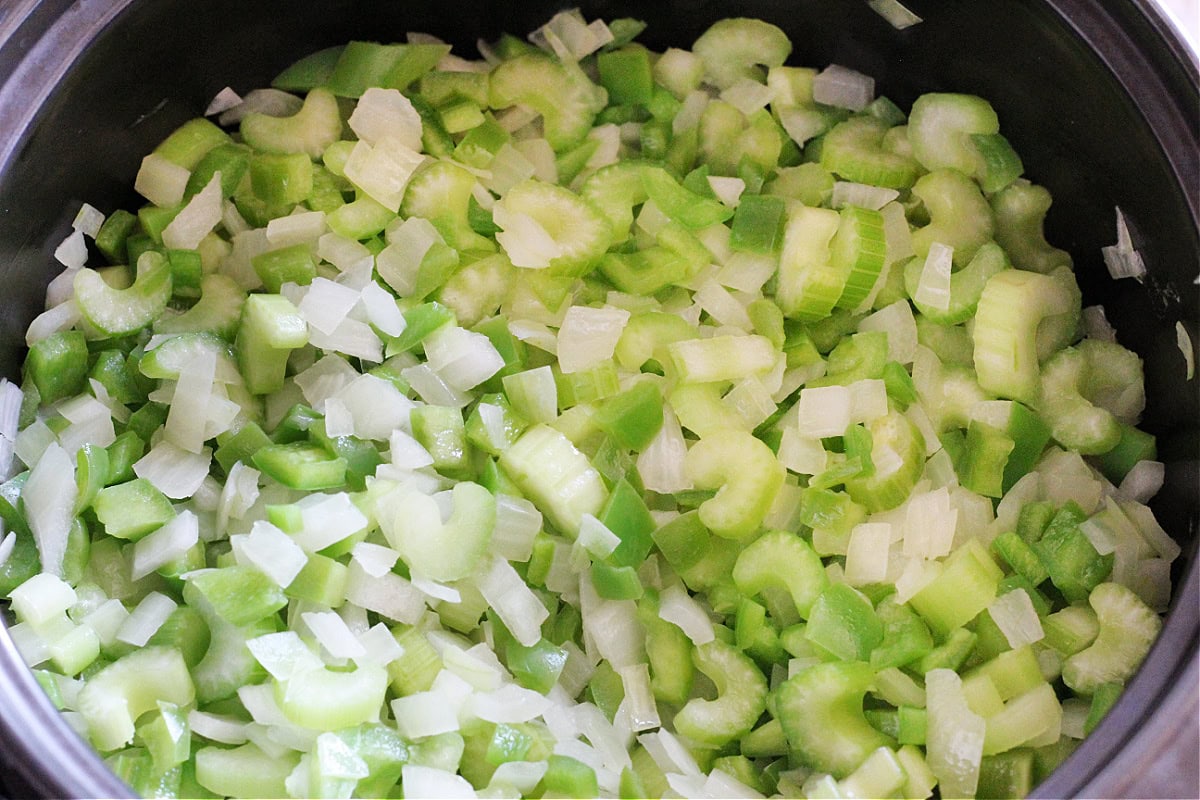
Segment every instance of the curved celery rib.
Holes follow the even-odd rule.
[[[875,285],[886,260],[887,247],[882,214],[877,211],[855,206],[848,206],[841,211],[839,227],[830,244],[832,262],[840,266],[847,273],[842,292],[836,303],[838,308],[856,309],[869,295]]]
[[[1003,246],[1016,266],[1023,269],[1041,273],[1049,273],[1059,267],[1071,267],[1072,259],[1068,253],[1047,243],[1043,229],[1044,219],[1052,201],[1049,191],[1043,187],[1018,180],[990,198],[995,224],[995,237],[998,243]]]
[[[281,709],[290,721],[303,727],[318,730],[338,730],[375,720],[384,701],[388,685],[388,671],[381,666],[367,664],[349,672],[337,672],[321,667],[301,670],[276,684],[275,697]]]
[[[400,209],[402,218],[421,217],[429,220],[443,237],[448,245],[459,250],[495,251],[496,247],[493,241],[475,232],[471,227],[468,219],[470,202],[477,178],[465,168],[449,161],[439,160],[419,169],[408,182]]]
[[[829,583],[822,561],[807,541],[788,531],[770,531],[741,550],[734,566],[732,576],[738,591],[749,598],[768,588],[781,589],[789,594],[801,619],[807,617],[813,604]]]
[[[1043,321],[1056,316],[1070,314],[1075,307],[1075,300],[1063,283],[1051,277],[1023,270],[1005,270],[994,275],[985,285],[978,304],[974,334],[974,362],[980,385],[986,390],[1001,396],[1032,404],[1040,396],[1040,375],[1038,338],[1039,327]]]
[[[602,212],[608,219],[612,228],[614,241],[623,241],[629,237],[634,218],[633,209],[646,201],[648,197],[642,175],[643,161],[623,160],[598,169],[586,178],[580,188],[580,194]]]
[[[1069,687],[1082,694],[1092,694],[1104,683],[1123,682],[1131,676],[1144,658],[1162,626],[1161,619],[1131,590],[1118,583],[1103,583],[1094,588],[1088,598],[1089,605],[1095,610],[1099,625],[1099,631],[1091,645],[1066,659],[1063,665],[1062,678]]]
[[[867,664],[859,662],[829,662],[812,666],[790,678],[777,689],[775,704],[775,716],[781,723],[789,745],[801,761],[814,769],[829,773],[843,779],[862,763],[872,751],[879,747],[894,746],[894,740],[872,727],[863,714],[863,699],[874,678],[874,671]]]
[[[240,131],[245,142],[260,152],[275,154],[303,153],[314,159],[318,158],[328,146],[340,138],[343,127],[336,97],[325,88],[316,88],[309,92],[300,111],[290,117],[274,117],[259,113],[247,114],[240,123]]]
[[[786,34],[776,26],[760,20],[745,18],[728,18],[714,23],[694,42],[692,51],[703,63],[706,77],[714,85],[723,90],[743,77],[761,81],[765,74],[760,66],[780,67],[791,53],[792,45]]]
[[[502,62],[492,71],[489,88],[489,103],[495,108],[506,108],[519,103],[528,106],[542,115],[546,139],[556,151],[562,151],[579,142],[590,131],[596,115],[607,103],[607,93],[603,88],[595,85],[579,67],[573,63],[559,62],[539,53],[526,53]]]
[[[973,95],[946,93],[926,93],[913,102],[908,123],[908,137],[915,157],[928,170],[951,168],[974,177],[979,164],[977,151],[969,137],[974,134],[996,134],[999,130],[999,122],[995,111],[986,100]]]
[[[267,754],[254,744],[248,743],[235,748],[203,747],[195,753],[195,777],[200,786],[220,796],[263,797],[284,797],[289,795],[284,782],[300,761],[301,754],[289,751],[279,756]]]
[[[620,366],[628,370],[641,370],[651,358],[663,365],[668,358],[667,347],[675,342],[696,338],[695,329],[685,320],[677,315],[654,310],[633,314],[623,329],[614,351],[614,357]]]
[[[80,692],[77,703],[79,711],[88,725],[89,737],[99,750],[110,751],[129,743],[133,739],[136,719],[142,714],[157,707],[159,700],[188,707],[194,701],[195,691],[187,666],[178,650],[158,647],[147,647],[120,658],[91,677]]]
[[[866,506],[869,511],[875,512],[895,508],[907,498],[924,470],[925,442],[921,433],[909,419],[898,411],[892,411],[887,414],[870,421],[865,425],[871,436],[871,461],[874,467],[869,473],[848,479],[845,483],[846,493],[856,502]]]
[[[855,116],[838,123],[823,138],[820,159],[821,166],[848,181],[895,189],[910,188],[917,179],[919,167],[913,159],[905,155],[885,149],[883,140],[889,131],[888,124],[872,116]]]
[[[685,457],[684,467],[687,474],[699,489],[718,489],[717,494],[699,506],[700,521],[713,533],[727,538],[738,539],[751,535],[759,528],[784,481],[785,470],[768,446],[751,434],[741,431],[726,430],[713,433],[693,445]]]
[[[561,433],[543,423],[527,429],[516,442],[500,455],[499,463],[506,473],[559,531],[572,538],[576,536],[584,514],[599,515],[608,494],[603,479],[585,456]]]
[[[454,581],[470,575],[489,548],[495,523],[496,505],[494,495],[478,484],[462,480],[452,490],[453,511],[446,521],[442,522],[437,502],[430,496],[414,491],[409,494],[390,523],[380,522],[384,530],[415,574],[437,581]]]
[[[832,210],[811,207],[797,204],[791,208],[786,219],[782,249],[777,276],[776,301],[786,316],[806,320],[817,320],[828,316],[840,298],[845,286],[846,274],[831,263],[830,248],[841,221],[840,215]]]
[[[1121,429],[1117,420],[1109,411],[1090,402],[1081,392],[1081,387],[1087,383],[1090,364],[1085,354],[1076,348],[1068,347],[1058,352],[1046,362],[1042,369],[1041,392],[1036,408],[1049,425],[1053,438],[1063,446],[1086,455],[1103,454],[1116,446],[1121,436]]]
[[[939,169],[923,176],[915,182],[911,190],[922,202],[931,219],[929,224],[914,231],[912,235],[912,245],[917,256],[925,257],[934,241],[952,248],[954,263],[960,267],[968,264],[982,246],[993,238],[993,223],[991,209],[976,183],[962,173],[952,169]]]
[[[911,259],[904,267],[904,280],[907,293],[924,318],[942,325],[956,325],[965,321],[974,315],[984,288],[991,277],[1010,267],[1007,257],[1001,247],[993,242],[987,242],[978,248],[967,265],[950,275],[950,297],[946,309],[940,309],[916,298],[917,291],[924,262],[918,258]]]
[[[611,236],[608,220],[585,199],[563,187],[530,179],[522,182],[511,188],[492,210],[495,222],[502,230],[495,235],[516,267],[544,269],[557,276],[577,277],[585,275],[595,267],[610,244]]]
[[[157,318],[153,324],[154,332],[160,334],[195,332],[209,332],[226,339],[232,339],[236,334],[247,293],[231,278],[220,273],[205,274],[201,279],[199,300],[188,310],[176,316]]]
[[[135,282],[126,289],[113,289],[98,272],[89,268],[80,269],[74,279],[75,301],[83,318],[91,329],[90,338],[107,338],[131,334],[147,326],[162,313],[171,297],[172,283],[170,266],[166,257],[155,251],[147,251],[138,258]]]
[[[713,700],[694,698],[688,701],[674,719],[675,728],[682,735],[703,746],[717,748],[748,734],[766,708],[767,682],[753,660],[732,646],[717,639],[694,648],[692,656],[695,667],[709,677],[717,689],[717,698]]]
[[[1122,423],[1135,424],[1145,407],[1146,400],[1142,359],[1134,352],[1117,343],[1098,339],[1085,339],[1074,346],[1086,357],[1088,368],[1082,377],[1080,393],[1092,403],[1108,411]]]

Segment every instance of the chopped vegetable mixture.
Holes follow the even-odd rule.
[[[56,256],[66,265],[30,330],[22,385],[0,382],[2,464],[0,590],[11,604],[11,636],[57,708],[136,792],[159,797],[1023,797],[1104,717],[1159,632],[1178,549],[1146,505],[1163,480],[1153,437],[1137,427],[1145,400],[1140,357],[1118,344],[1100,309],[1083,309],[1070,255],[1043,237],[1050,193],[1028,179],[989,102],[963,93],[923,94],[906,111],[876,92],[872,79],[844,66],[794,67],[789,37],[764,20],[722,19],[686,49],[647,50],[636,20],[592,21],[564,11],[525,39],[505,35],[468,59],[424,34],[394,45],[359,41],[313,53],[246,97],[223,91],[208,114],[184,123],[143,160],[134,186],[147,203],[134,210],[84,208]]]

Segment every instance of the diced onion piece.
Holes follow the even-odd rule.
[[[1169,562],[1177,558],[1181,553],[1181,547],[1174,539],[1170,537],[1157,521],[1152,510],[1147,506],[1139,502],[1121,501],[1119,506],[1129,520],[1133,523],[1137,530],[1159,557]]]
[[[1162,487],[1165,479],[1165,464],[1157,461],[1143,460],[1136,463],[1123,478],[1118,490],[1121,496],[1140,503],[1146,503],[1157,494]]]
[[[701,645],[712,641],[716,637],[712,621],[698,601],[679,584],[674,584],[660,592],[660,602],[659,615],[662,619],[679,627],[695,645]]]
[[[493,530],[491,548],[495,554],[510,561],[527,562],[531,557],[535,538],[542,528],[543,519],[541,514],[531,502],[523,498],[512,497],[504,494],[497,494],[495,498],[496,502],[496,518]]]
[[[116,437],[110,410],[102,402],[84,393],[60,404],[59,411],[71,424],[59,434],[59,442],[68,453],[74,455],[85,443],[100,447],[106,447],[114,442]]]
[[[322,277],[317,277],[312,282],[307,292],[298,307],[300,313],[312,328],[328,335],[334,333],[358,302],[360,293]]]
[[[465,408],[473,398],[471,394],[452,386],[426,363],[401,370],[401,374],[421,400],[430,405],[446,406],[456,408]]]
[[[950,554],[958,519],[958,509],[951,507],[948,489],[942,488],[914,495],[908,501],[905,514],[903,540],[903,552],[906,557],[930,558],[940,558]]]
[[[803,145],[811,139],[825,131],[828,125],[827,121],[820,111],[812,108],[794,107],[783,107],[778,110],[780,122],[789,138],[798,145]]]
[[[425,613],[425,596],[403,577],[393,572],[378,576],[370,576],[356,561],[352,560],[349,566],[346,600],[395,621],[411,625],[417,623]]]
[[[902,30],[922,22],[922,18],[913,12],[897,0],[868,0],[869,6],[892,25],[897,30]]]
[[[830,203],[833,208],[842,208],[849,205],[857,206],[873,210],[879,210],[899,196],[898,190],[894,189],[847,181],[835,181],[833,188]]]
[[[513,724],[527,722],[541,715],[552,701],[543,694],[510,683],[488,692],[478,692],[469,699],[468,707],[475,716],[487,722]]]
[[[408,181],[424,161],[425,156],[394,135],[388,135],[380,139],[373,145],[361,140],[356,143],[343,169],[347,179],[381,205],[393,212],[398,212]]]
[[[714,193],[723,204],[731,208],[736,208],[746,187],[745,182],[742,178],[723,176],[708,176],[707,180]],[[761,84],[754,83],[759,87]]]
[[[722,325],[738,328],[743,331],[750,331],[753,326],[746,308],[726,289],[714,279],[708,279],[694,293],[693,298],[710,317]]]
[[[436,372],[452,387],[461,391],[469,390],[491,377],[504,366],[504,359],[486,335],[464,329],[456,325],[442,325],[427,336],[423,343],[428,366]]]
[[[420,116],[409,99],[398,90],[370,87],[363,92],[348,120],[349,126],[361,140],[373,146],[391,135],[410,150],[417,151],[421,150],[422,124]]]
[[[988,608],[989,614],[1012,648],[1016,648],[1037,642],[1044,638],[1044,632],[1038,615],[1026,590],[1018,588],[1005,593],[996,598]]]
[[[622,713],[628,720],[630,729],[635,733],[660,727],[661,721],[651,686],[648,664],[643,663],[624,667],[619,672],[625,695],[620,707]]]
[[[406,321],[393,295],[373,281],[362,290],[361,301],[369,322],[387,336],[399,336],[404,330],[406,326]]]
[[[432,600],[456,605],[462,603],[462,595],[456,588],[416,575],[411,578],[412,586]]]
[[[309,648],[295,631],[288,630],[283,632],[268,634],[247,640],[246,647],[265,670],[278,681],[285,681],[294,674],[322,667],[321,659]]]
[[[814,77],[812,88],[814,102],[861,112],[874,99],[875,85],[872,77],[840,65],[832,64]]]
[[[880,379],[862,379],[847,385],[850,403],[850,418],[852,423],[867,422],[885,416],[888,412],[888,400],[885,383]]]
[[[549,612],[520,576],[505,559],[496,557],[488,568],[478,574],[478,589],[516,639],[523,645],[532,646],[541,638],[540,625],[549,616]]]
[[[69,269],[78,269],[84,267],[87,262],[88,251],[83,232],[79,230],[72,230],[57,247],[54,253],[55,259]]]
[[[325,409],[325,433],[330,437],[335,438],[354,435],[354,422],[352,414],[341,399],[335,396],[327,399]]]
[[[1115,245],[1103,247],[1101,253],[1112,279],[1118,279],[1132,277],[1140,281],[1146,275],[1146,268],[1141,255],[1134,247],[1125,217],[1121,210],[1118,206],[1115,210],[1116,217],[1117,241]]]
[[[740,78],[720,92],[720,99],[736,108],[744,114],[749,115],[767,106],[773,99],[775,92],[773,88],[761,82],[748,78]]]
[[[324,211],[298,211],[291,214],[270,220],[266,227],[266,237],[273,250],[301,244],[317,244],[326,234],[327,229]],[[370,257],[369,250],[365,256]]]
[[[615,347],[630,316],[630,311],[616,308],[595,308],[584,306],[571,306],[567,311],[558,334],[558,352],[560,368],[565,375],[585,370],[613,356]]]
[[[341,403],[352,418],[354,435],[364,439],[383,441],[389,440],[395,430],[408,430],[410,423],[410,414],[415,403],[399,391],[391,382],[372,374],[364,374],[356,377],[326,400],[327,404],[334,398]]]
[[[209,740],[225,744],[235,745],[242,744],[248,741],[247,730],[249,723],[243,722],[233,717],[193,709],[188,712],[188,728],[192,733]]]
[[[135,190],[156,206],[167,207],[180,203],[183,199],[187,184],[191,174],[189,170],[172,162],[160,155],[152,153],[143,158],[135,180]]]
[[[577,544],[584,549],[596,560],[602,560],[612,553],[621,542],[619,537],[593,515],[585,513],[582,517],[578,534],[576,540]]]
[[[293,535],[294,541],[308,552],[316,552],[357,533],[367,527],[368,519],[344,491],[332,494],[311,494],[296,502],[301,514],[301,529]]]
[[[181,557],[199,541],[199,520],[195,513],[185,509],[159,528],[136,542],[133,546],[133,554],[131,566],[131,579],[138,580],[165,565]]]
[[[258,483],[261,473],[257,470],[247,466],[239,460],[230,468],[224,485],[221,490],[217,505],[217,529],[219,535],[223,535],[230,519],[242,520],[258,499],[260,495]]]
[[[292,117],[303,107],[303,100],[295,95],[270,87],[253,89],[247,93],[241,102],[220,112],[218,123],[222,126],[235,125],[250,113],[259,113],[275,117]]]
[[[936,669],[926,673],[927,714],[926,759],[930,769],[938,779],[942,795],[949,797],[974,797],[978,783],[986,726],[985,720],[970,710],[963,691],[961,678],[950,669]]]
[[[143,598],[120,626],[115,637],[118,641],[138,647],[143,647],[177,607],[177,603],[169,597],[157,591],[152,591]]]
[[[458,800],[477,797],[476,792],[469,782],[457,774],[432,767],[406,763],[402,768],[401,781],[405,789],[405,796],[417,798],[445,798],[445,800]]]
[[[254,566],[281,587],[287,587],[305,566],[308,559],[302,548],[289,536],[277,527],[264,520],[256,520],[248,534],[239,534],[229,538],[237,563]]]
[[[105,219],[105,215],[95,207],[83,202],[72,223],[72,228],[93,239],[99,231]]]
[[[197,353],[181,371],[175,386],[164,429],[165,439],[178,448],[193,454],[202,453],[206,439],[206,423],[212,398],[217,366],[217,355],[214,349],[204,348]]]
[[[852,587],[884,582],[888,571],[892,525],[886,522],[859,523],[851,531],[847,547],[845,570],[846,580]]]
[[[390,438],[390,449],[391,461],[395,466],[407,469],[419,469],[433,464],[433,458],[426,449],[409,434],[398,428],[392,431]]]
[[[212,99],[206,108],[204,114],[205,117],[217,115],[223,112],[233,108],[243,102],[241,96],[234,90],[230,87],[226,86],[219,91]]]
[[[342,354],[373,363],[381,363],[383,359],[383,350],[382,343],[373,329],[368,324],[347,316],[332,333],[326,334],[315,329],[310,331],[310,344],[317,348]]]
[[[851,401],[849,389],[844,386],[832,385],[823,387],[809,387],[801,390],[797,404],[797,428],[800,435],[809,438],[821,438],[843,435],[851,419]]]
[[[815,475],[823,471],[828,463],[828,454],[822,445],[819,437],[802,436],[794,427],[788,426],[783,431],[777,455],[780,462],[791,472],[802,475]]]
[[[22,492],[22,499],[29,525],[36,543],[43,571],[61,577],[68,536],[73,517],[73,510],[78,490],[76,485],[74,461],[58,443],[51,443],[41,454],[32,468]]]
[[[205,446],[199,453],[191,453],[164,439],[152,447],[150,451],[133,465],[135,474],[148,481],[169,498],[180,500],[193,496],[208,474],[211,462],[211,450]]]
[[[702,773],[695,759],[684,745],[675,735],[664,729],[655,732],[641,735],[636,740],[648,751],[656,765],[665,773],[701,777]]]
[[[25,340],[28,347],[57,333],[72,329],[81,319],[81,314],[77,305],[73,298],[69,298],[63,302],[49,308],[34,318],[26,330]]]
[[[196,249],[200,243],[221,221],[223,212],[223,201],[221,187],[221,174],[218,170],[212,177],[204,188],[193,196],[183,208],[161,232],[163,243],[167,248],[182,249]]]
[[[1177,321],[1175,326],[1177,346],[1184,358],[1186,367],[1185,372],[1186,380],[1192,380],[1195,375],[1195,354],[1192,339],[1187,329],[1182,321]]]
[[[14,531],[10,531],[5,534],[0,542],[0,567],[1,569],[11,556],[16,542],[16,535]]]
[[[404,649],[396,640],[390,629],[383,623],[377,623],[366,631],[358,634],[358,639],[363,648],[363,654],[354,660],[358,665],[371,664],[387,665],[404,654]]]
[[[578,61],[595,52],[613,40],[613,36],[607,25],[601,19],[587,24],[578,8],[557,12],[551,19],[529,35],[528,39],[536,45],[553,53],[561,59],[569,61]]]
[[[368,542],[358,542],[351,551],[352,557],[369,576],[378,577],[390,572],[399,558],[399,553],[391,548]]]
[[[687,445],[677,418],[669,408],[664,408],[663,424],[648,446],[637,457],[637,470],[644,486],[649,490],[662,493],[668,493],[690,489],[693,485],[683,466]]]
[[[949,310],[953,248],[938,242],[932,242],[921,272],[916,292],[913,297],[914,301],[942,311]]]
[[[879,309],[862,320],[858,328],[859,332],[876,331],[883,331],[887,333],[889,359],[904,365],[911,364],[915,358],[918,336],[916,321],[908,301],[901,300]]]
[[[343,619],[335,611],[325,612],[302,612],[301,618],[323,648],[333,657],[339,659],[350,659],[360,657],[365,654],[365,649]]]

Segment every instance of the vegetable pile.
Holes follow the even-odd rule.
[[[83,209],[57,255],[66,266],[30,328],[23,384],[0,383],[1,491],[0,592],[11,601],[11,636],[55,704],[123,780],[145,796],[440,797],[1013,797],[1025,795],[1106,713],[1151,646],[1170,596],[1169,563],[1180,553],[1146,505],[1163,479],[1153,437],[1136,427],[1145,402],[1140,358],[1118,343],[1100,308],[1082,308],[1070,256],[1043,238],[1049,193],[1028,180],[988,101],[964,94],[924,94],[906,114],[853,69],[787,66],[793,43],[769,22],[722,19],[686,49],[653,52],[636,42],[641,23],[561,13],[525,40],[506,35],[469,61],[427,35],[396,44],[357,42],[311,54],[244,99],[223,91],[208,114],[183,124],[142,161],[135,188],[148,203],[135,211]]]

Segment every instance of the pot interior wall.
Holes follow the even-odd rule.
[[[862,2],[818,0],[668,0],[654,3],[600,0],[580,3],[588,18],[634,16],[650,23],[643,41],[656,48],[689,45],[713,20],[726,16],[758,16],[784,27],[796,45],[790,63],[821,67],[834,61],[876,76],[878,91],[906,107],[921,91],[968,91],[990,98],[1000,114],[1002,129],[1024,158],[1027,176],[1051,189],[1056,201],[1047,220],[1048,239],[1073,253],[1087,304],[1102,303],[1125,343],[1145,358],[1149,399],[1145,427],[1159,437],[1160,457],[1168,463],[1168,482],[1155,508],[1165,527],[1186,544],[1175,579],[1194,561],[1197,518],[1197,426],[1200,414],[1195,382],[1184,382],[1184,358],[1176,344],[1177,320],[1196,336],[1200,296],[1195,282],[1198,251],[1195,197],[1180,186],[1196,186],[1196,79],[1161,52],[1138,61],[1130,56],[1155,33],[1133,4],[1104,8],[1099,3],[998,0],[992,3],[908,2],[926,21],[905,31],[895,31]],[[0,374],[16,380],[23,355],[23,329],[41,307],[45,285],[57,270],[51,254],[84,200],[108,211],[137,204],[129,189],[141,156],[179,123],[198,114],[224,85],[243,92],[262,85],[298,56],[351,39],[400,40],[407,30],[435,33],[471,53],[476,39],[530,31],[564,4],[557,2],[402,2],[336,0],[320,3],[226,0],[134,0],[102,9],[86,3],[72,6],[29,51],[18,80],[4,84],[3,69],[14,69],[11,40],[7,64],[0,48],[0,111],[11,118],[4,135],[18,138],[16,148],[0,148],[0,276],[5,298],[0,311]],[[1109,281],[1099,250],[1114,241],[1114,205],[1125,210],[1151,273],[1145,284]],[[1197,628],[1194,597],[1173,611],[1180,632],[1171,647],[1185,652]],[[1069,15],[1106,54],[1104,60],[1059,15]],[[33,102],[48,82],[58,85],[43,101]],[[1131,95],[1122,84],[1144,87]]]

